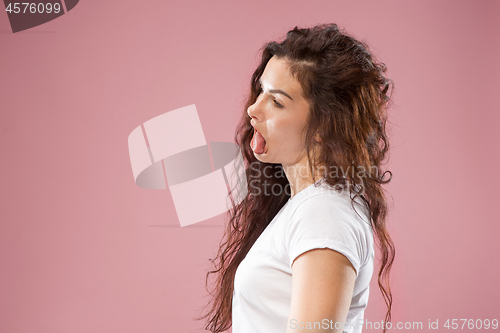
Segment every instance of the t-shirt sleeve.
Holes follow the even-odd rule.
[[[318,195],[306,199],[298,205],[287,224],[286,233],[286,242],[290,267],[292,266],[294,260],[301,254],[310,250],[320,248],[329,248],[342,254],[350,261],[354,268],[357,276],[366,255],[365,228],[360,223],[365,223],[356,213],[351,207],[349,201],[330,195]]]

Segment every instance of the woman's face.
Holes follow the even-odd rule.
[[[251,145],[254,155],[260,162],[279,163],[285,167],[294,165],[307,159],[305,152],[305,136],[301,134],[306,125],[309,111],[309,105],[307,101],[302,95],[302,89],[300,83],[291,76],[286,61],[273,56],[269,61],[261,77],[261,91],[255,103],[248,108],[247,112],[251,118],[251,125],[260,133],[254,133]],[[264,140],[258,134],[261,134]]]

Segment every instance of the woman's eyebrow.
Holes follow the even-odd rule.
[[[289,99],[293,101],[293,100],[288,94],[281,90],[277,89],[270,89],[269,91],[270,93],[274,93],[281,94],[289,98]],[[261,84],[262,87],[262,82],[260,77],[259,79],[259,83]]]

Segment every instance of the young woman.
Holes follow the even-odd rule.
[[[385,65],[374,60],[366,45],[349,36],[334,24],[325,24],[306,29],[293,28],[281,43],[271,42],[263,47],[262,60],[252,77],[249,98],[235,137],[244,157],[248,195],[229,212],[230,219],[212,271],[217,277],[210,310],[203,318],[209,318],[206,328],[212,332],[222,332],[232,327],[232,333],[323,332],[361,332],[374,264],[374,242],[380,247],[382,258],[377,282],[388,307],[385,322],[390,321],[392,298],[388,278],[395,251],[385,223],[387,206],[382,186],[392,179],[391,171],[379,172],[389,146],[385,129],[390,81],[384,76]],[[386,172],[391,176],[384,181]]]

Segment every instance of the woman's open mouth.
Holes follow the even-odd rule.
[[[266,141],[259,131],[258,132],[254,127],[254,134],[252,138],[251,143],[250,145],[253,152],[257,154],[260,154],[267,153],[267,150]]]

